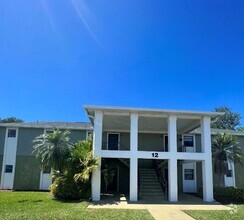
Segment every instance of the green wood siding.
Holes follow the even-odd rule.
[[[196,162],[196,174],[197,180],[196,178],[197,184],[197,189],[198,191],[199,187],[202,187],[202,162]]]
[[[178,160],[177,172],[178,176],[177,174],[178,178],[178,190],[179,192],[183,192],[183,186],[182,171],[182,165]]]
[[[44,129],[28,128],[19,128],[18,138],[17,147],[17,156],[33,156],[32,151],[33,153],[33,142],[32,142],[34,138],[44,133]]]
[[[1,182],[1,178],[2,170],[3,156],[4,155],[0,155],[0,184]]]
[[[4,148],[5,140],[6,128],[0,127],[0,183],[1,181],[2,168],[3,158]]]
[[[195,144],[196,152],[201,152],[201,135],[197,134],[195,136]]]
[[[243,166],[239,164],[235,164],[235,174],[236,182],[236,186],[241,188],[244,189],[244,166]],[[242,152],[244,155],[244,136],[239,136],[238,138],[240,146],[242,147]]]
[[[15,177],[14,180],[14,189],[17,190],[39,190],[40,178],[40,168],[38,163],[35,157],[33,156],[17,156],[16,159]]]
[[[81,140],[86,140],[86,131],[84,130],[70,130],[71,134],[70,132],[70,141],[73,143],[75,143]]]
[[[5,140],[6,128],[0,127],[0,155],[3,155],[4,149]]]

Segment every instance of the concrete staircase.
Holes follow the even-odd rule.
[[[154,169],[140,169],[139,172],[140,179],[141,191],[140,193],[141,199],[165,199],[165,196],[157,177],[155,172]]]

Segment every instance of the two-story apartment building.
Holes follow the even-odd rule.
[[[89,133],[93,132],[93,148],[94,156],[98,158],[99,165],[92,175],[92,197],[94,201],[100,200],[101,192],[105,191],[103,179],[101,175],[101,167],[104,162],[111,163],[117,167],[112,183],[108,190],[129,195],[129,199],[133,201],[156,198],[173,202],[178,201],[180,193],[196,193],[199,188],[203,186],[203,200],[209,202],[213,201],[213,186],[218,184],[218,176],[213,172],[211,148],[211,138],[219,132],[227,132],[237,136],[244,151],[244,132],[210,129],[211,122],[224,113],[210,112],[184,111],[115,107],[85,106],[84,108],[91,123],[45,122],[0,124],[0,189],[33,190],[47,190],[51,182],[50,177],[50,170],[41,170],[33,152],[33,139],[40,134],[51,132],[55,128],[71,131],[70,138],[73,143],[87,139]],[[239,165],[229,161],[229,169],[225,177],[225,186],[236,186],[244,189],[244,181],[243,168]]]
[[[139,193],[145,196],[154,194],[161,195],[159,191],[155,191],[155,185],[150,180],[158,181],[162,189],[167,189],[168,200],[172,202],[178,201],[178,192],[181,187],[183,192],[196,192],[198,183],[203,187],[203,200],[209,202],[213,202],[213,184],[210,122],[224,113],[212,112],[180,111],[169,110],[151,109],[109,107],[85,106],[85,110],[92,123],[94,128],[93,143],[94,156],[98,157],[100,165],[97,170],[93,173],[92,180],[92,199],[95,201],[100,200],[101,180],[101,158],[116,158],[123,162],[128,164],[129,180],[129,195],[130,201],[137,201]],[[200,134],[196,136],[190,133],[200,126]],[[198,181],[196,178],[198,170],[202,173]],[[164,168],[164,172],[158,172],[163,170]]]
[[[79,123],[57,122],[34,122],[32,123],[4,123],[0,124],[0,189],[32,190],[48,190],[51,183],[50,173],[50,169],[42,170],[33,152],[33,139],[38,136],[44,133],[51,133],[55,127],[62,130],[70,129],[70,141],[74,143],[80,140],[86,140],[89,132],[91,132],[92,128],[90,123]]]

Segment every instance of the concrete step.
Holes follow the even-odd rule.
[[[143,183],[148,183],[148,182],[152,183],[157,182],[158,184],[158,179],[140,179],[140,182]]]
[[[142,191],[143,189],[147,189],[151,190],[153,188],[154,189],[158,189],[162,190],[161,186],[159,184],[155,185],[157,184],[153,185],[153,187],[150,185],[142,185],[141,187]]]
[[[144,177],[140,176],[140,179],[150,180],[150,179],[154,180],[158,180],[159,179],[155,176],[148,176],[150,177],[146,176],[142,176]]]
[[[148,198],[152,198],[159,197],[164,198],[165,197],[163,193],[161,194],[157,193],[159,194],[152,194],[142,193],[141,196],[143,198],[147,197]]]
[[[155,172],[153,173],[141,173],[138,175],[143,176],[156,176]]]
[[[141,190],[141,194],[161,194],[159,195],[163,194],[162,190],[160,189],[156,190],[155,188],[155,190],[151,191],[153,190]]]
[[[140,172],[145,173],[153,173],[154,171],[154,169],[139,169]]]
[[[150,197],[144,196],[142,197],[141,195],[141,200],[146,200],[155,201],[159,201],[166,200],[166,198],[161,196]]]

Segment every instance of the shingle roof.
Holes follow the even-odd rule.
[[[231,135],[242,136],[244,136],[244,132],[242,131],[229,130],[225,129],[216,129],[212,128],[211,130],[211,134],[216,135],[214,134],[223,133],[227,133]],[[190,133],[195,133],[200,134],[201,132],[201,130],[202,129],[198,128],[194,130]]]
[[[28,122],[26,123],[0,123],[0,127],[18,127],[35,128],[56,128],[67,129],[84,130],[92,130],[93,128],[91,124],[92,123],[82,122]]]

